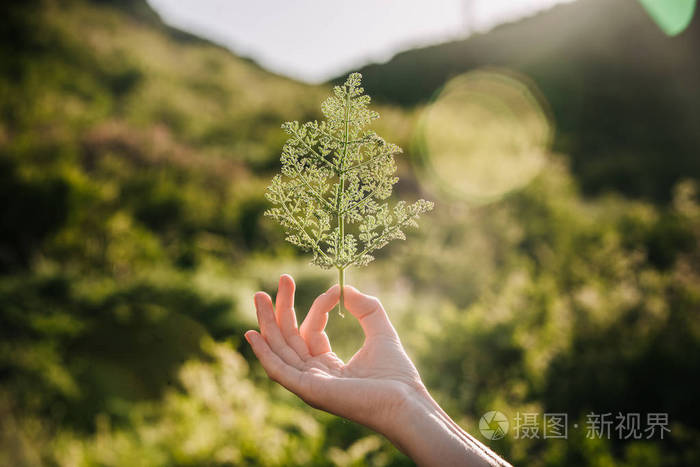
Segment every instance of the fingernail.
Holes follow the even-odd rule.
[[[251,341],[252,331],[247,331],[244,335],[244,337],[247,341],[248,343],[252,345]]]

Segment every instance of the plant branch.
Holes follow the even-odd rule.
[[[301,138],[296,131],[292,131],[292,135],[305,147],[309,150],[311,155],[315,158],[327,165],[336,172],[339,170],[330,162],[321,155]]]
[[[353,166],[343,170],[345,171],[343,172],[348,172],[359,168],[369,164],[384,157],[388,157],[394,154],[395,153],[387,152],[372,157],[372,158],[366,160]]]
[[[295,171],[299,179],[304,183],[311,193],[316,199],[327,207],[332,211],[334,210],[333,205],[328,201],[319,193],[313,188],[300,171],[295,167]]]
[[[345,143],[345,141],[325,131],[321,130],[319,130],[321,134],[322,134],[327,137],[332,139],[339,143]],[[370,139],[366,136],[356,140],[348,141],[347,144],[355,144],[364,142]]]
[[[302,232],[306,236],[307,240],[311,243],[315,251],[321,254],[326,260],[330,261],[330,259],[322,250],[316,241],[308,234],[303,226],[301,226],[289,209],[284,201],[280,199],[280,203],[289,217],[294,223],[298,230]]]
[[[343,214],[348,212],[362,207],[370,201],[381,187],[381,184],[378,183],[376,187],[365,197],[354,204],[355,205],[349,206],[343,210]]]
[[[345,265],[345,268],[355,263],[359,260],[365,255],[377,248],[376,245],[381,243],[382,239],[386,239],[389,235],[397,231],[401,231],[401,228],[407,225],[411,220],[415,220],[417,217],[417,215],[409,215],[403,220],[391,226],[387,227],[376,237],[369,243],[363,251],[356,255],[352,261]]]
[[[354,257],[350,262],[345,265],[345,267],[355,264],[364,256],[370,252],[377,248],[376,244],[379,244],[381,239],[384,238],[387,233],[395,231],[400,229],[400,225],[396,224],[387,228],[379,235],[368,244],[365,249]]]

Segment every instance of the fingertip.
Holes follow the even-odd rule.
[[[268,294],[264,292],[260,291],[255,293],[254,297],[254,301],[256,305],[256,306],[260,306],[266,299],[270,299]]]
[[[378,298],[363,293],[351,286],[345,286],[346,289],[344,293],[344,303],[348,310],[355,316],[359,318],[378,308],[382,308],[381,304]]]
[[[293,277],[290,275],[285,273],[280,276],[280,284],[283,281],[290,283],[293,285],[294,283]]]
[[[354,300],[355,298],[362,297],[368,297],[359,291],[359,290],[354,287],[350,285],[346,285],[344,288],[344,300],[349,300],[347,299]]]
[[[295,292],[295,284],[293,279],[290,275],[286,274],[281,274],[278,285],[278,291],[276,297],[276,305],[291,308],[293,307],[294,296]]]
[[[244,333],[244,336],[247,341],[251,346],[252,344],[252,340],[257,334],[257,332],[253,330],[249,330]]]
[[[287,289],[293,292],[295,288],[295,283],[291,275],[286,274],[282,274],[280,277],[279,282],[278,289],[281,290]]]

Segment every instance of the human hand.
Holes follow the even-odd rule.
[[[280,279],[274,310],[271,298],[266,293],[258,292],[254,297],[261,333],[251,330],[244,334],[270,378],[284,386],[312,406],[363,424],[383,434],[419,465],[433,466],[464,465],[510,465],[458,426],[431,397],[421,381],[416,368],[406,354],[396,332],[379,300],[361,293],[351,286],[344,286],[344,306],[362,325],[365,336],[364,344],[346,364],[332,352],[329,340],[324,330],[328,320],[328,314],[339,301],[340,290],[337,284],[315,300],[302,325],[298,328],[294,308],[294,281],[289,275],[283,275]]]
[[[295,282],[288,274],[280,278],[274,311],[271,297],[261,291],[254,296],[261,333],[250,330],[244,335],[269,376],[312,406],[357,422],[390,436],[400,413],[413,395],[426,392],[415,367],[406,354],[397,334],[379,300],[361,293],[351,286],[344,286],[344,304],[348,311],[360,322],[365,334],[365,340],[362,346],[346,364],[332,352],[328,337],[324,331],[329,313],[339,301],[340,290],[337,284],[316,299],[303,323],[298,328],[294,308]]]

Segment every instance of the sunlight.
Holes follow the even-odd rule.
[[[423,147],[426,164],[434,183],[453,195],[477,203],[488,202],[499,198],[510,191],[523,187],[539,172],[545,162],[553,131],[546,104],[527,78],[505,71],[486,69],[467,73],[450,80],[441,91],[435,101],[426,108],[418,135]]]

